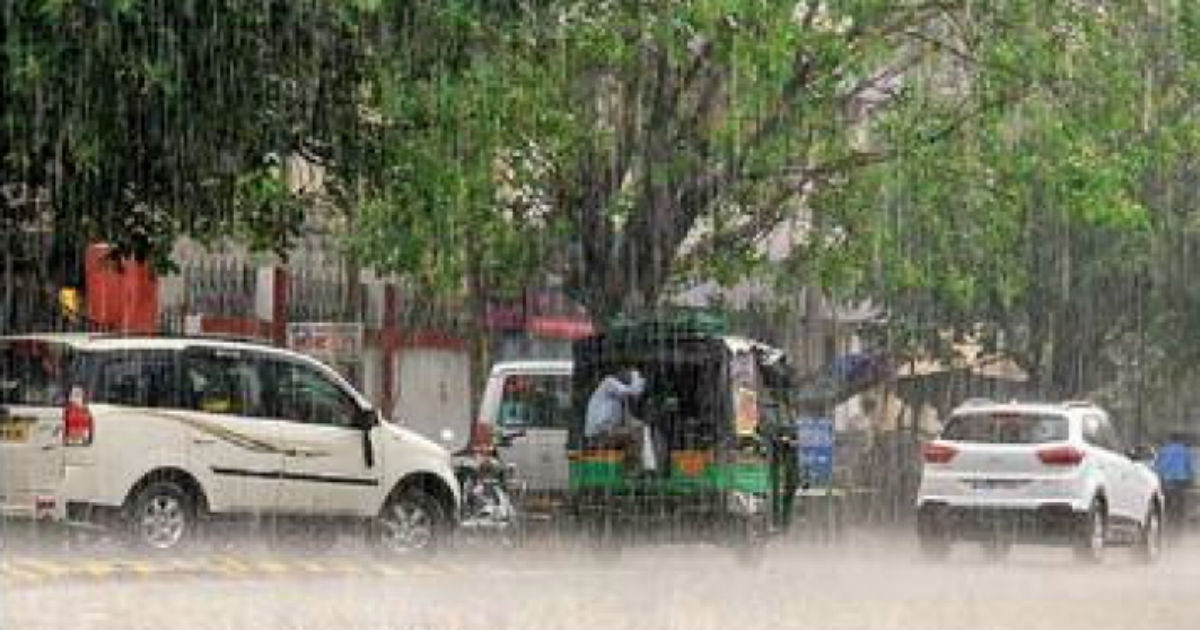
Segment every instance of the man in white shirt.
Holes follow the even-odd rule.
[[[591,394],[586,411],[584,436],[590,440],[599,440],[617,447],[626,449],[628,461],[639,462],[642,469],[653,470],[656,466],[649,430],[645,423],[629,414],[627,406],[630,400],[641,396],[645,389],[645,380],[637,369],[627,369],[616,375],[606,376]],[[649,443],[652,449],[645,449]]]

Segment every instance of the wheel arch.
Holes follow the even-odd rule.
[[[435,499],[443,509],[451,526],[456,526],[458,519],[458,508],[456,494],[449,486],[447,481],[435,473],[426,471],[418,471],[407,474],[399,480],[385,498],[384,502],[380,507],[381,511],[391,499],[402,494],[410,489],[416,488],[421,490]]]
[[[152,483],[160,481],[168,481],[176,483],[196,500],[195,508],[199,514],[207,513],[209,506],[208,496],[203,487],[195,477],[183,469],[168,466],[154,469],[140,477],[131,487],[126,494],[122,505],[127,507],[140,491]]]

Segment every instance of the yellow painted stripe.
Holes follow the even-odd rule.
[[[51,577],[56,577],[69,574],[73,571],[70,566],[55,563],[41,559],[31,558],[22,558],[14,561],[14,567],[20,570],[42,574]]]
[[[77,565],[79,572],[98,578],[109,577],[115,573],[113,564],[110,562],[106,562],[94,560],[89,560],[81,562]]]
[[[265,573],[274,574],[284,574],[292,571],[291,567],[284,563],[273,560],[264,559],[253,562],[255,568]]]
[[[220,556],[211,559],[207,566],[211,571],[227,575],[245,575],[251,573],[254,568],[250,565],[237,558],[229,556]]]
[[[7,586],[13,586],[38,583],[42,580],[42,576],[36,573],[21,570],[11,567],[2,567],[0,570],[0,582]]]

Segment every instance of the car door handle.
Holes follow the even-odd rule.
[[[214,438],[197,438],[192,439],[193,444],[202,445],[209,445],[214,444],[218,441]]]

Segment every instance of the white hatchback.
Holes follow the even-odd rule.
[[[1154,561],[1160,553],[1164,501],[1156,474],[1144,462],[1150,454],[1126,450],[1106,411],[1087,402],[1044,404],[970,401],[952,412],[938,438],[923,446],[924,467],[917,500],[918,534],[923,551],[931,557],[944,557],[956,539],[981,541],[989,554],[999,556],[1015,541],[1070,544],[1081,560],[1098,561],[1107,545],[1130,545],[1145,560]]]

